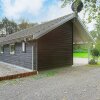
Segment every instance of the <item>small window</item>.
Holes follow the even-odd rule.
[[[3,54],[4,53],[4,49],[3,46],[0,46],[0,53]]]
[[[26,46],[25,42],[22,42],[22,52],[26,52]]]
[[[10,44],[10,54],[15,54],[15,44]]]

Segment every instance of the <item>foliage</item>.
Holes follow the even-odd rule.
[[[93,58],[98,57],[99,57],[99,53],[98,49],[94,48],[91,50],[91,53],[93,57]]]
[[[96,45],[97,50],[99,50],[100,52],[100,0],[82,0],[83,1],[84,5],[84,10],[83,8],[84,12],[83,16],[84,14],[84,20],[83,18],[84,22],[88,24],[88,23],[95,22],[94,30],[90,32],[92,33],[91,34],[93,38],[96,42],[95,47]],[[61,6],[65,7],[68,3],[71,3],[75,1],[77,2],[82,1],[80,0],[60,0],[63,1],[63,5]]]
[[[97,47],[98,50],[100,54],[100,40],[98,40],[95,45],[96,49]]]
[[[19,28],[20,30],[28,28],[28,24],[29,25],[27,21],[23,20],[22,21],[19,25]]]
[[[25,19],[22,19],[20,24],[17,26],[19,26],[19,30],[23,30],[24,29],[37,25],[37,23],[28,23],[30,22],[23,20]]]
[[[100,54],[98,50],[99,49],[93,48],[91,51],[92,58],[89,63],[90,64],[97,64],[99,56],[100,56]]]
[[[92,58],[89,62],[89,64],[94,65],[98,63],[93,59]]]
[[[5,18],[2,19],[2,26],[6,29],[6,33],[9,34],[11,34],[17,31],[18,29],[17,25],[13,20],[11,21],[5,17]]]
[[[98,50],[99,52],[100,50],[100,14],[97,19],[97,23],[95,25],[95,30],[91,31],[91,34],[94,39],[96,43],[95,42],[95,46]]]
[[[84,6],[84,18],[87,13],[89,15],[87,19],[89,23],[93,21],[95,19],[97,19],[100,14],[100,0],[83,0]],[[68,3],[72,4],[71,3],[75,1],[75,2],[80,3],[78,2],[82,0],[61,0],[63,3],[62,7],[65,7]]]
[[[11,34],[20,30],[21,30],[31,27],[35,25],[37,25],[37,23],[29,23],[28,21],[22,20],[20,24],[18,24],[14,21],[13,20],[9,20],[9,19],[5,17],[4,19],[3,17],[1,24],[0,22],[0,27],[1,29],[4,28],[6,29],[6,34]]]

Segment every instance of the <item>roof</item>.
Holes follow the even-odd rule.
[[[73,39],[74,43],[81,43],[79,44],[83,43],[81,44],[86,43],[93,42],[91,43],[95,42],[93,38],[88,31],[86,27],[83,23],[79,17],[74,21],[73,22]]]
[[[26,29],[16,32],[12,34],[8,35],[5,37],[0,38],[0,43],[1,45],[17,42],[22,41],[26,39],[26,38],[30,38],[34,40],[39,38],[46,34],[54,29],[67,22],[70,20],[74,19],[76,17],[74,12],[73,14],[72,12],[72,14],[67,15],[56,19],[54,20],[49,21],[39,25]],[[88,41],[92,41],[92,38],[87,31],[85,31],[85,34],[88,40]],[[82,27],[80,27],[84,30],[86,30],[86,29],[82,23],[81,20],[80,20],[77,18],[78,21]]]

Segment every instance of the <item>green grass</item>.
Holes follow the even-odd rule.
[[[76,58],[88,58],[88,53],[73,53],[73,56]]]
[[[40,79],[44,78],[45,77],[50,77],[54,76],[59,72],[55,70],[49,70],[51,71],[47,70],[49,71],[44,71],[39,73],[38,75],[34,76],[33,75],[33,79],[37,80]]]
[[[36,80],[37,80],[47,77],[52,77],[58,74],[66,68],[67,67],[63,67],[59,68],[56,68],[43,71],[40,71],[38,75],[34,76],[32,76],[30,77]]]

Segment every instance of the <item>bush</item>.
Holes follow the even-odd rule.
[[[94,48],[91,50],[91,54],[93,59],[92,58],[89,62],[89,64],[97,64],[99,55],[99,53],[98,49]]]
[[[93,59],[92,58],[89,62],[89,64],[90,64],[94,65],[98,63]]]
[[[95,59],[96,56],[98,59],[99,55],[99,51],[95,48],[91,50],[92,57]]]

